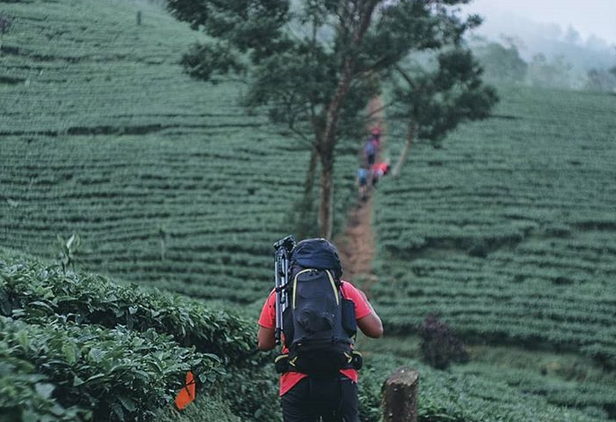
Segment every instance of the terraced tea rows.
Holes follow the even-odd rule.
[[[177,64],[182,54],[199,36],[158,8],[142,3],[64,0],[57,2],[3,3],[3,10],[12,20],[11,30],[3,37],[1,77],[12,84],[0,85],[0,133],[4,139],[0,146],[0,234],[2,244],[49,257],[55,255],[56,236],[79,233],[85,242],[78,254],[80,268],[99,271],[204,298],[221,298],[244,302],[260,299],[271,283],[271,244],[289,231],[288,212],[301,195],[308,155],[299,143],[274,131],[262,115],[248,116],[239,103],[241,84],[223,83],[214,86],[190,80]],[[350,192],[350,177],[340,177],[337,190],[342,198]],[[142,10],[142,26],[135,25],[136,10]],[[340,160],[340,166],[353,165],[353,156]]]
[[[378,264],[380,281],[373,289],[390,329],[408,333],[430,313],[436,313],[469,339],[494,342],[522,343],[528,347],[538,347],[547,344],[563,349],[579,350],[610,366],[616,365],[616,240],[616,172],[613,163],[616,158],[616,147],[613,142],[616,125],[616,97],[557,91],[535,91],[519,89],[502,90],[503,101],[495,118],[459,130],[440,150],[418,144],[400,179],[384,184],[377,197],[380,203],[376,218],[380,244]]]

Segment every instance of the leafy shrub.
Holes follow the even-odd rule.
[[[153,421],[158,422],[205,422],[209,421],[222,422],[241,422],[242,420],[235,415],[231,410],[230,404],[216,395],[212,396],[202,397],[198,396],[194,403],[187,407],[184,411],[180,412],[172,408],[165,409],[161,409]]]
[[[196,374],[200,382],[208,385],[217,380],[221,372],[218,358],[177,346],[169,336],[157,334],[153,329],[142,333],[132,332],[122,327],[110,330],[95,326],[79,326],[57,320],[50,321],[44,326],[31,325],[0,316],[0,347],[6,358],[30,362],[35,370],[52,382],[56,388],[48,387],[40,383],[38,388],[66,408],[76,407],[92,410],[93,421],[150,421],[155,410],[172,402],[178,390],[182,387],[185,374],[190,369]]]
[[[7,15],[4,14],[0,15],[0,35],[7,33],[11,26],[12,22],[12,19]]]
[[[178,365],[184,359],[202,356],[176,345],[191,346],[199,351],[214,353],[224,360],[227,373],[216,378],[221,397],[229,403],[234,413],[244,420],[279,421],[280,415],[276,378],[269,362],[273,361],[271,354],[252,354],[250,344],[255,336],[254,329],[247,321],[225,310],[214,311],[205,308],[202,304],[184,297],[140,289],[135,286],[119,286],[100,276],[79,274],[70,271],[65,274],[61,269],[32,261],[27,261],[22,257],[8,253],[0,257],[0,314],[34,324],[46,324],[53,320],[52,325],[62,332],[62,323],[75,337],[80,330],[87,336],[93,331],[104,333],[119,333],[135,339],[152,338],[162,339],[161,347],[178,349]],[[108,381],[109,396],[105,399],[110,403],[124,395],[122,380],[114,380],[109,367],[99,369]],[[160,379],[169,381],[171,376],[176,384],[183,379],[182,372],[159,374]],[[60,350],[78,356],[87,356],[88,351],[82,352],[82,344]],[[132,417],[125,405],[132,406],[121,400],[114,410],[128,419]],[[139,408],[154,410],[171,397],[167,396],[164,400],[144,403]],[[72,386],[73,379],[62,379],[63,383],[53,394],[66,395],[66,385]],[[80,399],[79,403],[83,408],[92,409],[95,403]],[[55,375],[45,374],[57,384]],[[77,384],[90,377],[84,375]],[[95,347],[98,336],[89,347]],[[100,408],[114,409],[109,404]],[[115,382],[120,387],[110,388]],[[103,330],[100,325],[113,330]],[[215,356],[205,355],[214,360]],[[119,344],[120,353],[123,346]]]
[[[24,262],[20,259],[10,261],[0,257],[0,314],[11,317],[36,318],[58,315],[68,321],[73,321],[79,324],[97,324],[110,328],[123,325],[132,330],[143,331],[152,329],[161,334],[170,334],[181,346],[194,346],[197,351],[215,354],[230,363],[243,359],[250,350],[255,337],[254,328],[245,321],[227,312],[207,310],[201,303],[186,298],[156,291],[150,292],[134,286],[120,286],[101,276],[70,273],[65,274],[58,268],[35,262]]]
[[[452,330],[438,319],[436,315],[431,314],[424,320],[419,329],[419,332],[423,340],[421,348],[425,361],[432,366],[438,369],[445,369],[449,366],[451,362],[467,362],[469,357],[462,342],[457,338]]]
[[[358,385],[359,410],[362,422],[380,422],[382,415],[382,392],[383,376],[387,374],[386,372],[380,372],[369,366],[365,366],[361,372],[361,379]]]
[[[43,420],[50,422],[70,422],[88,417],[91,412],[75,407],[65,408],[52,398],[52,394],[56,388],[45,375],[36,372],[34,367],[30,362],[10,356],[10,352],[6,347],[8,343],[0,342],[0,412],[2,421]]]
[[[281,416],[278,392],[278,378],[273,367],[273,354],[263,354],[251,359],[236,367],[228,368],[224,378],[224,389],[221,396],[229,402],[235,414],[239,416],[244,421],[277,422],[281,420]]]

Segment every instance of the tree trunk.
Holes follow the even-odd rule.
[[[392,177],[398,177],[402,167],[407,158],[408,153],[410,149],[412,142],[414,139],[417,127],[415,123],[411,121],[409,124],[407,136],[404,148],[401,152],[398,160],[392,172]]]
[[[334,183],[334,173],[333,152],[325,156],[321,155],[321,174],[320,183],[321,185],[319,215],[319,228],[320,236],[326,239],[331,239],[333,228],[333,205]]]
[[[341,77],[337,84],[336,88],[326,110],[325,117],[325,126],[322,135],[318,141],[318,153],[320,157],[322,166],[321,171],[321,190],[319,216],[319,228],[322,238],[331,239],[333,228],[334,169],[334,152],[337,140],[336,133],[339,119],[343,104],[351,85],[354,75],[356,64],[356,56],[350,53],[343,59],[341,70]],[[364,5],[364,9],[359,16],[359,25],[355,22],[342,22],[340,31],[345,31],[349,28],[355,28],[351,42],[356,47],[360,46],[369,27],[377,0],[370,0]]]
[[[418,412],[417,408],[418,398],[418,387],[419,375],[417,371],[406,367],[400,368],[388,378],[383,386],[383,396],[384,407],[383,422],[417,422]]]
[[[308,170],[306,174],[306,178],[304,186],[304,195],[306,198],[310,196],[313,190],[314,185],[314,181],[316,174],[316,170],[318,157],[316,149],[312,147]]]

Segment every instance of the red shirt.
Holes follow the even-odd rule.
[[[377,163],[372,166],[372,171],[376,173],[377,172],[379,172],[381,175],[386,173],[389,167],[389,164],[385,162],[379,162],[381,163]]]
[[[353,301],[355,305],[355,315],[357,320],[365,317],[372,313],[372,309],[365,298],[361,294],[350,282],[342,281],[341,291],[344,298]],[[258,323],[261,326],[270,329],[275,329],[276,319],[275,305],[276,299],[276,295],[272,292],[265,301]],[[280,397],[286,393],[302,379],[309,375],[297,372],[287,372],[280,377]],[[354,369],[344,369],[339,371],[356,383],[358,380],[358,372]],[[287,353],[288,349],[283,344],[282,353]]]

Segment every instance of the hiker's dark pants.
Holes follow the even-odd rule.
[[[316,422],[321,415],[324,422],[359,422],[358,399],[357,384],[342,374],[334,378],[322,379],[316,379],[308,377],[303,379],[290,390],[281,397],[284,422]]]

